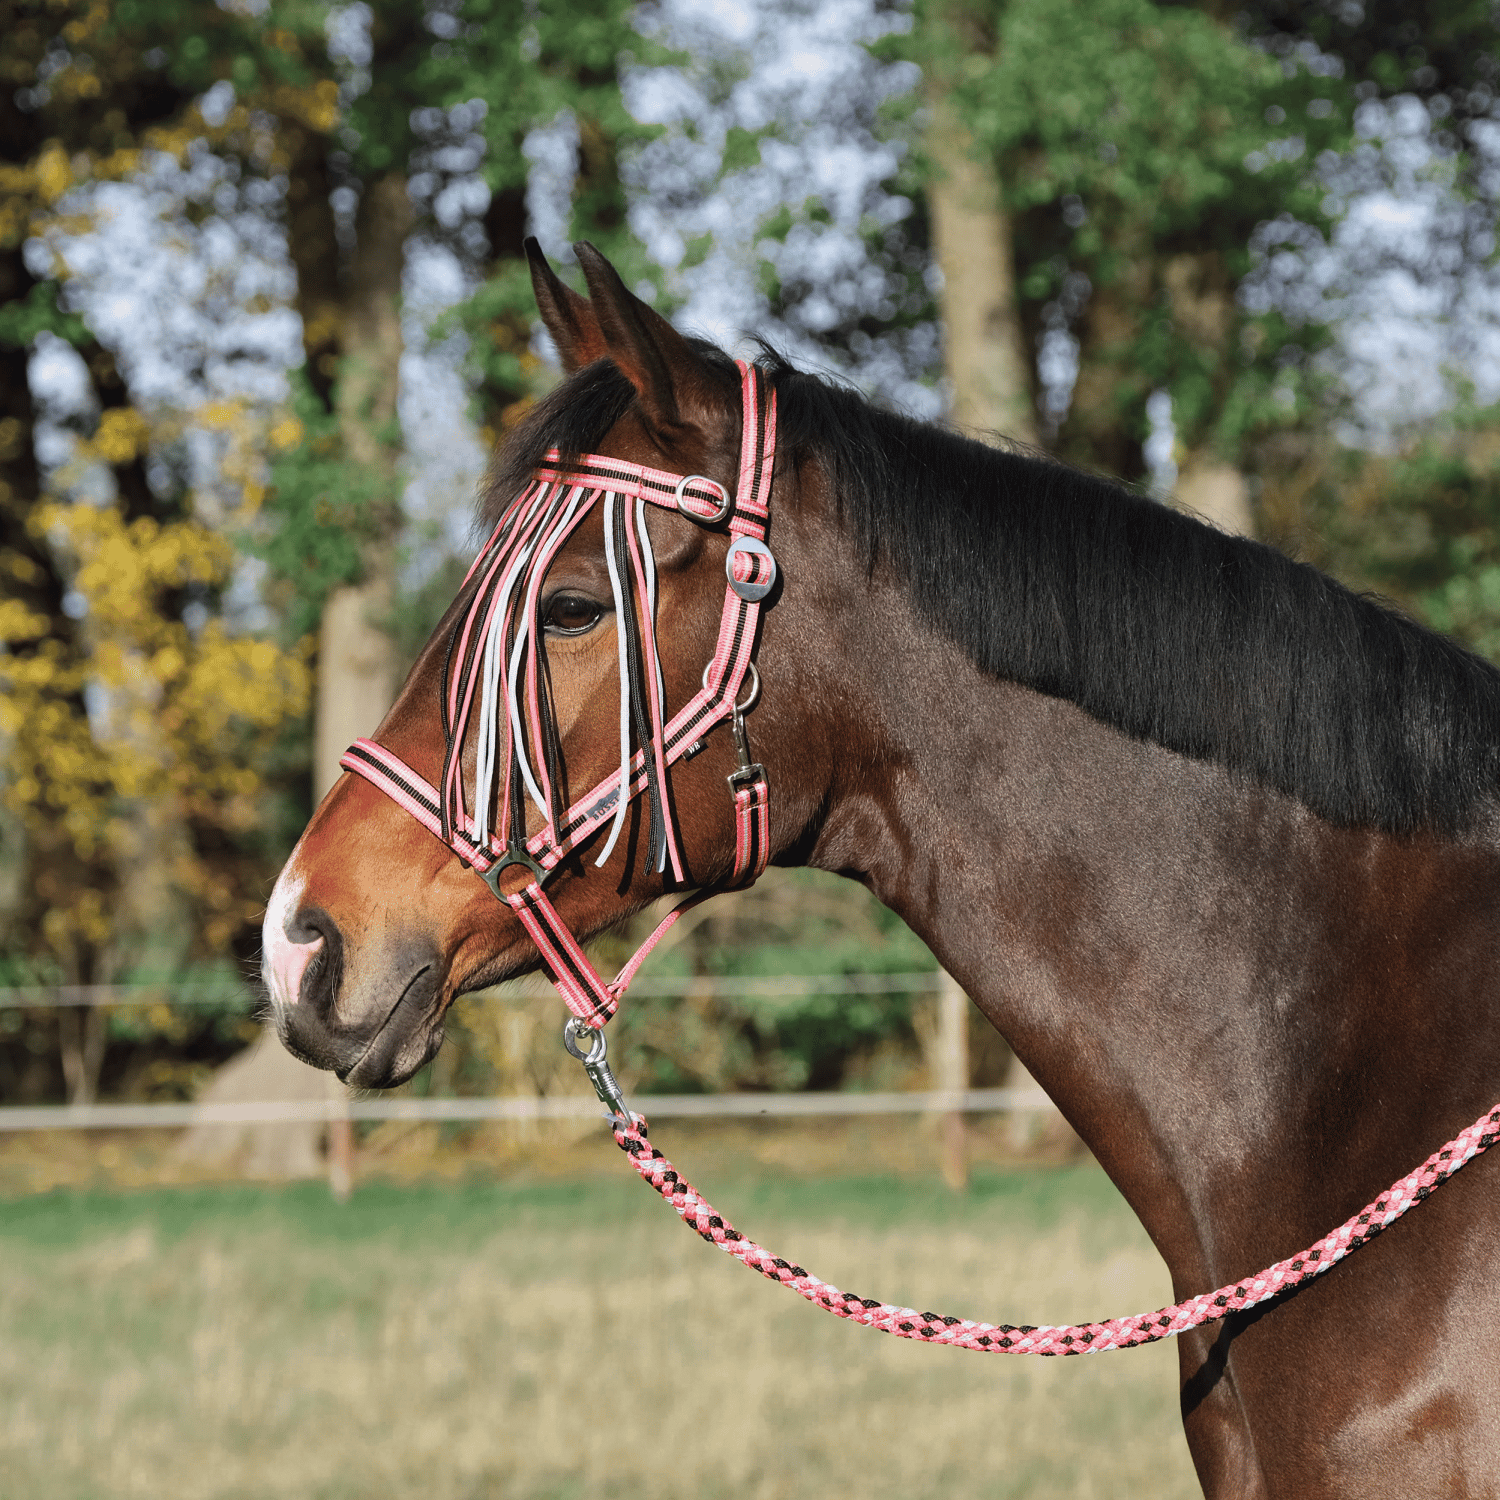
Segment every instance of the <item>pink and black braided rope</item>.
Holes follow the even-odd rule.
[[[769,1279],[786,1286],[811,1303],[848,1320],[900,1337],[985,1352],[1049,1355],[1082,1354],[1155,1342],[1257,1305],[1321,1275],[1418,1204],[1469,1161],[1500,1139],[1500,1106],[1496,1106],[1359,1213],[1306,1250],[1246,1279],[1150,1313],[1070,1326],[996,1325],[900,1307],[844,1292],[746,1238],[713,1209],[647,1139],[647,1122],[637,1113],[629,1125],[616,1117],[613,1134],[639,1174],[705,1239]]]

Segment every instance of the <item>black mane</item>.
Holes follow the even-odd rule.
[[[905,581],[916,609],[988,672],[1071,702],[1125,733],[1228,768],[1298,799],[1331,823],[1401,832],[1464,830],[1491,803],[1500,784],[1500,672],[1463,648],[1265,545],[1228,535],[1118,485],[1044,459],[1002,451],[877,408],[851,390],[800,372],[770,353],[760,363],[779,393],[779,447],[794,463],[816,461],[832,479],[845,523],[870,566],[883,562]],[[583,369],[536,407],[508,441],[485,495],[482,515],[492,522],[548,447],[590,452],[629,406],[634,392],[612,364]]]

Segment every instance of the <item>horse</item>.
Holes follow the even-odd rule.
[[[362,1088],[398,1085],[436,1052],[453,998],[560,959],[563,928],[583,942],[674,891],[713,892],[748,879],[762,863],[814,866],[862,882],[921,936],[1056,1103],[1142,1220],[1182,1297],[1248,1275],[1340,1223],[1500,1096],[1500,1037],[1492,999],[1500,938],[1500,673],[1459,645],[1267,546],[1225,533],[1113,481],[906,418],[764,350],[742,367],[636,299],[597,250],[577,246],[587,297],[559,280],[532,242],[532,284],[567,377],[513,428],[481,489],[482,529],[514,527],[516,496],[550,494],[538,473],[570,472],[576,497],[620,472],[663,475],[649,521],[594,507],[554,534],[486,669],[531,683],[507,705],[488,688],[455,720],[455,674],[480,658],[471,626],[483,577],[471,573],[371,741],[391,764],[459,799],[419,823],[403,792],[356,765],[326,794],[277,881],[264,922],[264,974],[277,1028],[293,1052]],[[1360,1497],[1496,1493],[1499,1462],[1500,1164],[1481,1160],[1328,1275],[1179,1338],[1183,1430],[1207,1497]],[[775,571],[748,629],[758,684],[721,668],[730,589],[750,554],[722,524],[757,439],[745,407],[756,389],[776,408],[764,534]],[[670,763],[652,758],[666,716],[719,690],[710,719]],[[575,845],[554,839],[549,869],[533,858],[583,787],[608,786]],[[767,788],[759,851],[747,860],[736,776]],[[508,853],[488,860],[470,831],[493,810]],[[559,928],[542,925],[520,895],[543,880]],[[652,556],[649,611],[641,591],[641,549]]]

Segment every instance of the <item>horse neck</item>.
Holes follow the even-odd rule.
[[[836,691],[859,727],[859,742],[842,745],[824,815],[809,862],[859,876],[924,938],[1052,1096],[1128,1197],[1180,1276],[1243,1274],[1245,1258],[1327,1230],[1342,1190],[1361,1203],[1500,1095],[1497,1045],[1473,1034],[1472,1007],[1500,958],[1495,919],[1500,873],[1493,837],[1457,841],[1331,828],[1293,799],[1103,726],[1072,705],[988,676],[914,613],[898,584],[878,578],[853,579]],[[1286,1209],[1264,1212],[1300,1176],[1303,1192]]]

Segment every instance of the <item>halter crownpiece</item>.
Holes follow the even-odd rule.
[[[740,361],[743,430],[735,495],[704,475],[681,476],[597,454],[570,460],[554,449],[505,511],[464,579],[474,594],[449,644],[441,701],[445,753],[440,787],[435,787],[390,751],[369,738],[356,741],[339,762],[390,796],[468,864],[515,913],[538,947],[544,968],[578,1022],[595,1029],[609,1020],[640,964],[683,912],[718,891],[753,884],[770,854],[768,784],[764,767],[751,760],[743,716],[760,691],[754,663],[761,606],[775,585],[778,569],[766,542],[776,434],[776,392],[762,394],[760,371]],[[649,809],[648,864],[680,886],[689,884],[668,789],[669,768],[697,750],[707,733],[725,719],[732,724],[738,767],[728,778],[735,813],[736,856],[729,882],[691,896],[669,914],[610,984],[599,976],[542,888],[560,861],[607,823],[609,830],[594,864],[605,865],[616,846],[632,800],[646,793]],[[606,558],[615,609],[620,684],[619,769],[569,807],[562,806],[563,764],[539,622],[539,596],[550,566],[568,539],[596,507],[602,508]],[[727,523],[726,592],[717,641],[699,692],[669,719],[657,642],[657,571],[645,514],[647,504],[679,513],[706,527]],[[462,770],[464,747],[477,707],[476,763],[471,802],[466,804]],[[546,820],[537,834],[525,836],[527,798]],[[501,879],[515,867],[521,883]]]

